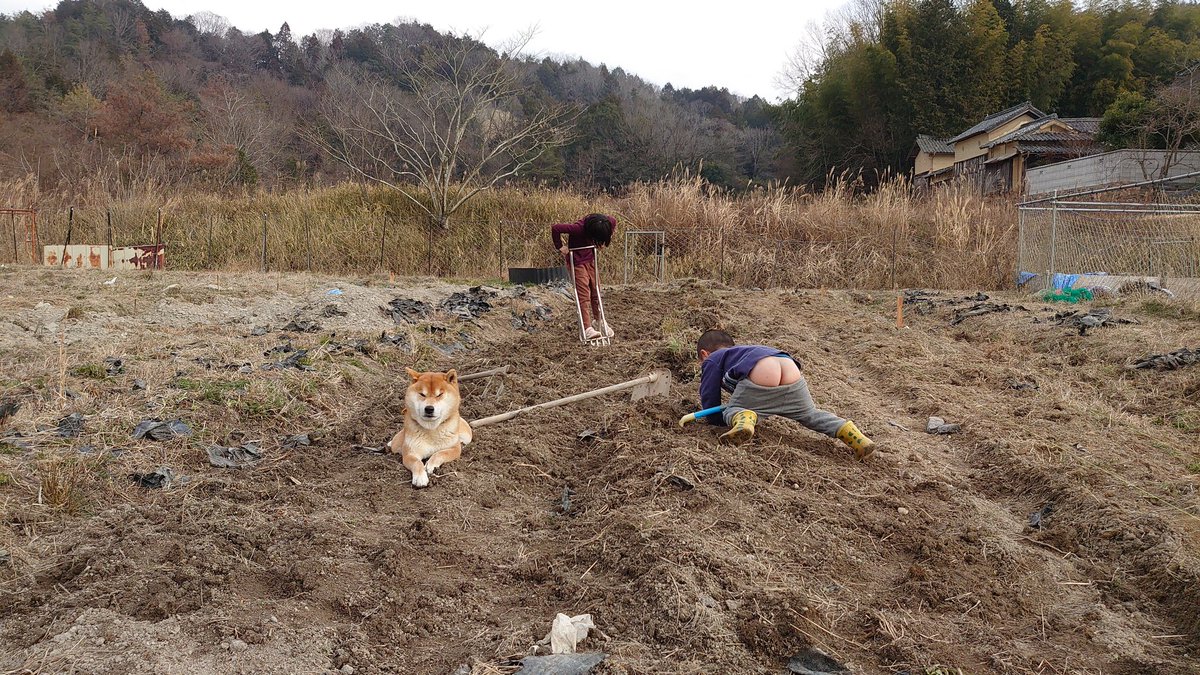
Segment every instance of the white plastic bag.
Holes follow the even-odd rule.
[[[590,630],[595,628],[591,615],[585,614],[572,617],[559,613],[555,618],[549,633],[542,643],[549,641],[552,654],[572,654],[576,652],[577,644],[586,638]]]

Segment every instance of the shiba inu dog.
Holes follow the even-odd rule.
[[[405,395],[404,426],[387,445],[388,452],[401,454],[403,463],[412,473],[412,486],[419,488],[427,486],[431,474],[441,465],[460,457],[462,446],[469,444],[473,437],[472,428],[458,415],[461,401],[456,370],[420,373],[407,367],[406,372],[412,378]]]

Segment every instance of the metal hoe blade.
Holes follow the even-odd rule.
[[[667,370],[656,370],[651,373],[648,382],[639,384],[632,388],[631,393],[631,401],[637,401],[643,398],[654,396],[659,396],[668,394],[671,386],[671,373]]]

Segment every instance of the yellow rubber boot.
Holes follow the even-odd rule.
[[[720,442],[724,444],[740,445],[750,440],[754,434],[757,415],[754,411],[744,410],[735,414],[732,419],[731,429],[720,436]]]
[[[864,459],[874,451],[874,443],[861,432],[852,421],[846,421],[837,432],[836,437],[851,448],[859,459]]]

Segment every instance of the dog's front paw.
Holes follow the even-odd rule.
[[[428,472],[422,472],[419,474],[414,474],[412,480],[412,485],[416,488],[422,488],[428,486],[429,482],[429,476]]]

